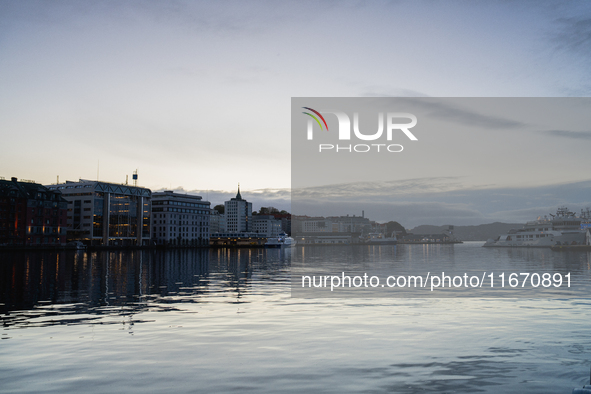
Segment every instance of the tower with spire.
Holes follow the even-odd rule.
[[[238,182],[238,188],[236,197],[231,200],[242,200],[242,198],[240,192],[240,185]]]
[[[242,198],[240,191],[240,186],[238,183],[238,190],[235,198],[232,198],[224,203],[225,207],[225,213],[226,231],[234,233],[247,232],[252,231],[252,203],[249,202]]]

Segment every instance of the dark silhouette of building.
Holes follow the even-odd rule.
[[[42,185],[29,181],[19,181],[14,177],[9,181],[0,178],[0,245],[44,246],[51,245],[65,245],[66,239],[67,201],[61,195],[59,191],[50,190]]]

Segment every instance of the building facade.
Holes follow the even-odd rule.
[[[133,186],[81,179],[77,182],[68,181],[61,184],[49,185],[48,189],[60,191],[68,204],[67,213],[68,239],[73,240],[79,240],[87,244],[104,246],[113,245],[121,246],[142,245],[149,245],[151,237],[150,216],[152,211],[151,200],[151,191],[145,188]]]
[[[176,193],[172,191],[166,191],[162,192],[157,192],[152,194],[152,226],[153,240],[156,244],[177,246],[188,245],[200,246],[209,245],[210,231],[210,202],[202,200],[201,196]]]
[[[226,225],[225,218],[225,214],[220,214],[217,210],[213,209],[210,209],[210,235],[214,233],[222,233],[226,231],[225,226]]]
[[[344,216],[322,217],[293,216],[294,226],[294,233],[302,232],[311,233],[334,233],[338,232],[359,233],[369,230],[374,223],[363,216],[348,215]]]
[[[66,245],[66,226],[67,202],[61,195],[59,191],[50,190],[42,185],[29,181],[18,181],[16,177],[8,181],[0,178],[0,245],[41,246],[56,245]]]
[[[402,244],[413,243],[423,244],[428,243],[457,243],[458,241],[454,240],[450,234],[441,233],[437,234],[408,234],[402,237],[398,241],[398,243],[404,243]]]
[[[242,198],[239,187],[236,197],[224,203],[225,207],[224,216],[225,214],[225,232],[231,233],[252,232],[252,204]]]
[[[211,235],[210,241],[210,245],[220,247],[220,246],[227,247],[247,247],[260,246],[264,245],[267,240],[267,237],[253,232],[239,232],[237,233],[226,232],[222,233],[215,233]]]
[[[321,245],[344,244],[360,244],[358,233],[330,232],[315,232],[305,233],[297,233],[294,237],[298,245]]]
[[[358,244],[362,242],[361,236],[365,233],[369,233],[377,224],[371,221],[362,214],[361,216],[352,215],[324,217],[293,216],[293,230],[292,235],[298,244]]]
[[[275,219],[274,215],[256,215],[252,217],[252,230],[256,233],[266,237],[277,237],[282,231],[282,224],[281,220]]]
[[[273,213],[274,218],[280,220],[281,222],[281,226],[282,232],[287,233],[285,234],[291,235],[292,233],[292,223],[291,214],[287,213]]]

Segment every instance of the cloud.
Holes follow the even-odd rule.
[[[578,132],[566,130],[546,130],[548,131],[543,131],[543,133],[554,136],[560,137],[571,138],[576,139],[591,140],[591,132]]]
[[[309,216],[337,216],[354,215],[359,216],[363,215],[367,218],[380,222],[397,221],[408,228],[423,224],[455,224],[480,223],[488,221],[487,217],[477,210],[463,203],[450,203],[434,201],[426,202],[404,201],[395,201],[385,202],[369,201],[355,202],[349,201],[326,203],[309,200],[303,202],[293,201],[294,214],[305,214]]]
[[[314,216],[345,215],[360,215],[363,210],[366,217],[379,222],[396,220],[406,227],[412,227],[423,224],[444,225],[450,224],[461,225],[474,225],[495,222],[525,222],[555,211],[560,206],[566,206],[575,211],[591,206],[591,181],[547,185],[534,187],[499,188],[492,185],[482,185],[475,187],[464,187],[459,177],[444,177],[442,178],[424,178],[393,182],[363,182],[310,188],[303,190],[294,190],[292,203],[293,213]]]
[[[359,195],[368,200],[391,196],[407,195],[421,193],[433,193],[464,189],[465,185],[460,182],[461,177],[442,177],[436,178],[430,177],[428,178],[418,178],[403,180],[396,180],[377,182],[370,181],[364,182],[343,183],[292,190],[294,198],[337,199],[357,198]]]
[[[428,94],[410,89],[398,88],[389,88],[385,89],[382,87],[374,86],[370,86],[365,88],[363,92],[358,95],[364,97],[429,97]]]
[[[556,21],[559,27],[555,37],[560,46],[560,48],[569,50],[579,55],[588,56],[591,52],[591,17],[586,16],[582,17],[558,18]]]
[[[456,123],[472,126],[495,129],[511,129],[524,127],[524,123],[500,117],[486,115],[450,104],[446,103],[440,99],[439,100],[415,99],[408,99],[412,104],[430,111],[433,118],[452,121]]]
[[[572,55],[568,61],[568,66],[575,65],[588,69],[591,65],[591,18],[586,8],[587,13],[580,9],[579,15],[571,17],[563,17],[555,18],[553,25],[554,29],[550,35],[550,42],[554,44],[555,48],[553,58],[557,54],[566,53]],[[587,73],[583,73],[577,83],[563,88],[564,93],[569,96],[588,96],[591,92],[591,76]],[[577,12],[575,7],[573,14]],[[581,2],[586,5],[585,2]]]
[[[253,210],[258,210],[262,207],[268,207],[272,206],[280,210],[291,211],[291,191],[288,189],[281,189],[277,188],[273,189],[241,190],[241,197],[253,204]],[[211,202],[211,207],[222,204],[230,199],[236,197],[236,191],[231,192],[219,190],[187,190],[182,187],[177,187],[172,189],[176,193],[182,193],[201,196],[205,200]],[[153,192],[159,192],[171,189],[163,189],[153,190]]]

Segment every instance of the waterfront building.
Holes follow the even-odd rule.
[[[19,181],[14,177],[9,181],[0,178],[0,245],[42,246],[53,245],[66,245],[66,224],[67,202],[61,195],[60,191],[54,191],[32,181]]]
[[[79,240],[87,244],[108,246],[112,245],[125,246],[149,244],[151,236],[150,217],[152,212],[151,199],[152,194],[150,189],[124,184],[117,184],[98,181],[80,179],[78,182],[67,181],[63,183],[46,186],[51,190],[59,190],[68,204],[67,213],[68,239]]]
[[[366,231],[370,228],[372,223],[369,219],[363,216],[349,215],[344,216],[322,217],[295,216],[293,217],[294,225],[294,233],[300,232],[313,233],[338,233],[361,233],[365,230]]]
[[[332,222],[323,217],[306,217],[298,216],[295,217],[296,225],[296,232],[331,232]]]
[[[316,245],[339,244],[356,244],[360,242],[358,233],[332,232],[311,232],[305,233],[301,232],[294,236],[294,238],[298,245]]]
[[[291,214],[284,210],[280,210],[274,207],[271,206],[267,207],[261,207],[257,215],[272,215],[276,219],[281,220],[281,228],[282,232],[287,234],[291,234]],[[253,219],[256,214],[256,211],[253,215]]]
[[[210,222],[209,226],[210,230],[210,234],[217,233],[222,233],[226,231],[225,226],[225,214],[221,214],[221,213],[214,209],[210,209],[210,216],[209,218]]]
[[[282,221],[277,219],[272,215],[254,215],[252,218],[252,228],[254,232],[263,236],[268,237],[277,237],[282,231]]]
[[[370,231],[375,224],[365,217],[363,212],[361,216],[352,215],[323,217],[293,216],[293,231],[292,235],[298,244],[356,244],[361,242],[361,235]]]
[[[152,226],[153,240],[156,244],[163,245],[208,245],[210,236],[210,202],[202,200],[201,196],[176,193],[172,191],[166,191],[152,193]]]
[[[452,238],[451,234],[440,233],[438,234],[408,234],[399,238],[398,243],[408,244],[416,243],[420,244],[429,243],[462,243]]]
[[[264,245],[267,240],[267,237],[261,234],[256,233],[252,232],[225,232],[223,233],[219,233],[211,234],[210,241],[210,245],[215,246],[240,247],[247,247],[260,246]]]
[[[348,233],[363,232],[371,227],[371,222],[368,218],[364,218],[364,213],[362,216],[350,215],[334,217],[330,217],[326,218],[331,222],[331,231],[334,232],[350,232]]]
[[[281,226],[282,232],[283,232],[290,235],[292,234],[292,223],[291,214],[289,213],[273,213],[272,215],[277,219],[281,221]]]
[[[239,185],[236,197],[224,203],[225,207],[225,228],[226,232],[231,233],[252,232],[252,203],[249,202],[243,199],[241,195]]]
[[[210,237],[210,245],[215,246],[263,246],[267,238],[265,235],[254,232],[253,227],[252,203],[249,202],[242,198],[239,187],[235,198],[232,198],[224,203],[224,214],[220,214],[219,232],[212,233]]]

